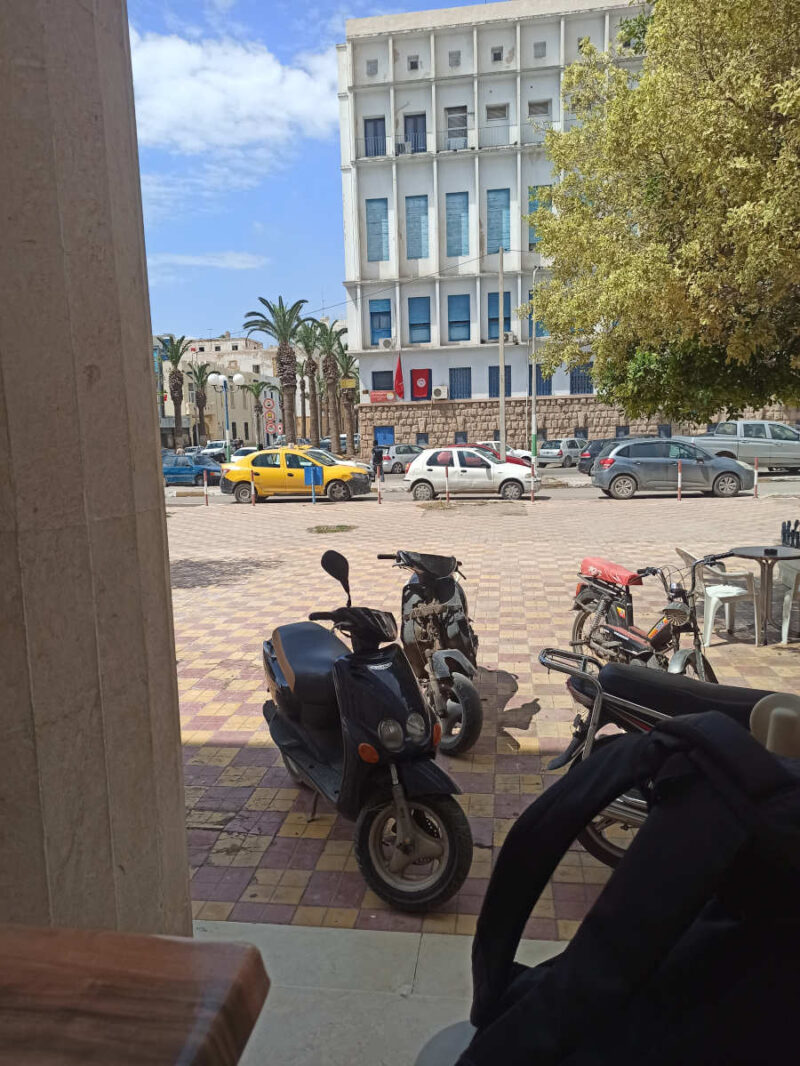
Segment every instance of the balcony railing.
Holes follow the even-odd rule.
[[[475,131],[472,125],[467,127],[454,129],[453,128],[437,130],[437,147],[438,151],[457,151],[475,147]]]
[[[479,131],[479,148],[508,146],[512,143],[511,132],[516,133],[516,126],[512,126],[507,123],[499,123],[494,125],[481,127]]]
[[[522,142],[525,144],[543,144],[545,139],[545,135],[548,130],[560,128],[560,123],[551,119],[543,118],[531,118],[522,126]]]
[[[427,133],[418,132],[409,135],[402,139],[397,141],[395,147],[395,153],[397,156],[424,152],[428,151],[427,137]]]
[[[360,138],[356,140],[356,158],[380,157],[384,157],[388,154],[387,149],[391,149],[387,137],[384,135],[365,138]]]

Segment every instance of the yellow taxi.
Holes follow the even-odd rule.
[[[255,486],[256,500],[275,495],[311,497],[312,487],[305,470],[315,467],[318,481],[315,491],[334,501],[342,501],[370,491],[370,477],[364,469],[356,465],[338,462],[335,458],[320,450],[311,455],[300,447],[277,447],[256,452],[238,459],[235,463],[223,464],[220,488],[223,494],[232,494],[238,503],[251,503],[251,485]]]

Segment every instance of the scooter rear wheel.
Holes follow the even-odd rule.
[[[442,904],[457,892],[465,880],[471,864],[473,844],[469,823],[461,807],[450,795],[433,795],[409,798],[408,803],[413,820],[424,842],[432,842],[441,847],[440,854],[427,858],[412,859],[401,869],[391,865],[396,851],[397,822],[394,802],[390,795],[382,794],[373,797],[360,812],[355,829],[355,856],[360,870],[369,887],[382,899],[397,909],[412,912],[428,910]]]
[[[452,691],[447,701],[447,717],[442,720],[442,738],[439,746],[441,751],[448,755],[456,755],[464,753],[474,746],[481,734],[483,719],[483,711],[480,696],[475,686],[470,679],[461,674],[453,674]]]

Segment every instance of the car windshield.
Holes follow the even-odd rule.
[[[481,448],[477,448],[476,451],[484,458],[488,461],[495,464],[499,464],[501,461],[494,453],[486,449]]]
[[[320,449],[308,449],[307,454],[315,459],[323,465],[332,466],[337,465],[337,461],[332,457],[330,453]]]
[[[192,457],[194,464],[204,466],[217,466],[216,462],[208,456],[200,454]]]
[[[556,450],[560,448],[561,444],[560,440],[554,440],[552,441],[545,441],[541,443],[540,448],[543,450]]]

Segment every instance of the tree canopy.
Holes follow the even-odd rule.
[[[565,106],[579,120],[566,132],[548,132],[545,142],[560,181],[538,197],[541,205],[529,218],[540,239],[538,249],[552,261],[546,280],[537,288],[535,312],[551,333],[545,353],[548,365],[584,363],[590,345],[601,399],[622,405],[634,417],[661,411],[676,419],[705,420],[718,411],[800,398],[800,0],[657,0],[651,18],[628,21],[617,47],[605,55],[585,43],[580,60],[564,73]],[[638,60],[644,35],[645,56]]]

